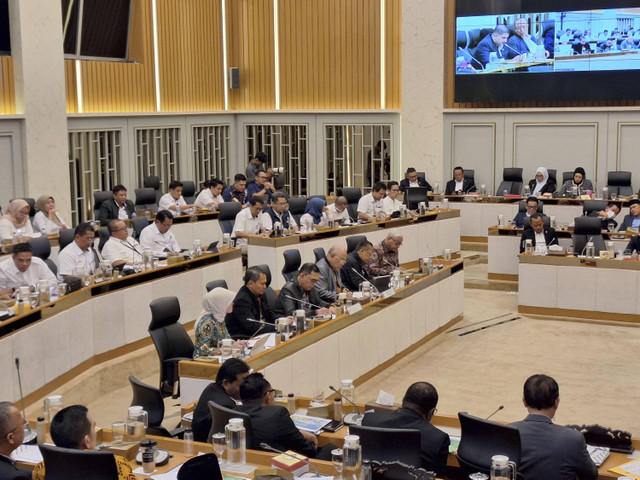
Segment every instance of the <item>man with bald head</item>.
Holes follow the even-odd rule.
[[[324,301],[330,303],[334,303],[337,299],[337,295],[344,290],[344,285],[341,278],[340,270],[345,263],[347,258],[347,252],[345,247],[341,245],[335,245],[330,248],[325,257],[320,260],[316,264],[320,272],[320,277],[314,288],[319,297]],[[351,297],[352,293],[348,291],[347,296]]]
[[[128,235],[128,229],[126,223],[121,220],[111,220],[108,225],[110,236],[109,240],[105,244],[102,250],[102,256],[105,260],[110,262],[114,266],[122,264],[132,265],[137,262],[142,262],[142,250],[137,241]]]
[[[396,232],[391,231],[383,241],[373,247],[372,253],[366,268],[371,276],[375,276],[388,275],[399,268],[398,251],[403,242],[403,237]]]
[[[8,480],[31,480],[31,472],[15,466],[15,462],[11,457],[11,453],[19,447],[20,447],[24,439],[24,421],[21,412],[10,402],[0,402],[0,478]]]

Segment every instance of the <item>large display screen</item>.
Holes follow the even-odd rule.
[[[578,10],[574,1],[537,1],[482,0],[474,2],[458,1],[456,5],[455,98],[456,102],[535,102],[589,100],[620,100],[640,98],[640,1],[581,2]]]

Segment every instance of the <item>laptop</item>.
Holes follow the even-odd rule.
[[[389,284],[391,279],[391,275],[384,275],[382,276],[374,277],[373,282],[374,287],[380,292],[381,292],[385,291],[389,289]]]

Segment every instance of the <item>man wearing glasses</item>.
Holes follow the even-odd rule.
[[[173,234],[169,231],[173,222],[173,214],[167,210],[161,210],[157,213],[155,222],[144,228],[141,233],[140,238],[140,247],[144,250],[148,249],[152,250],[155,256],[177,256],[181,250]]]
[[[102,250],[102,255],[103,259],[110,262],[114,266],[123,264],[132,265],[136,262],[142,262],[142,250],[137,241],[128,235],[128,229],[126,223],[121,220],[111,220],[108,225],[108,229],[110,234],[110,238],[105,244]]]
[[[514,217],[513,222],[516,228],[524,228],[524,219],[531,216],[538,211],[539,204],[539,200],[535,197],[532,196],[527,198],[524,212],[520,212]]]
[[[405,177],[400,183],[400,191],[405,192],[406,188],[419,187],[427,187],[429,191],[432,191],[430,184],[424,179],[419,176],[415,168],[409,167],[406,172]]]
[[[281,192],[275,192],[271,198],[271,207],[262,212],[261,219],[262,226],[265,231],[273,231],[275,222],[280,222],[282,229],[293,229],[293,231],[298,231],[298,226],[295,220],[287,208],[288,202],[285,194]]]
[[[20,447],[24,439],[24,427],[26,423],[20,411],[10,402],[0,402],[0,478],[10,480],[31,480],[31,472],[22,469],[15,466],[15,462],[11,457],[11,453],[19,447]]]
[[[249,199],[253,197],[263,197],[268,204],[273,193],[275,193],[275,189],[272,183],[268,182],[267,172],[257,172],[255,179],[255,183],[250,184],[247,188],[247,196]]]
[[[314,288],[318,281],[320,275],[318,267],[312,263],[306,263],[301,266],[297,278],[285,284],[279,294],[275,309],[276,317],[292,316],[295,310],[305,310],[305,316],[311,316],[329,314],[334,314],[335,310],[331,305],[320,298]]]
[[[383,241],[373,247],[372,253],[367,265],[367,269],[370,275],[375,276],[388,275],[399,268],[398,251],[403,242],[403,237],[395,232],[391,231]]]
[[[315,291],[322,301],[333,303],[337,300],[338,293],[345,291],[350,299],[353,292],[347,292],[342,281],[340,271],[342,267],[346,262],[347,256],[347,252],[344,246],[340,245],[334,245],[328,251],[325,258],[320,259],[316,264],[319,271],[319,279],[314,288]]]
[[[383,208],[386,215],[390,215],[394,212],[399,211],[402,204],[397,198],[400,192],[399,184],[395,181],[388,182],[387,196],[383,200]]]

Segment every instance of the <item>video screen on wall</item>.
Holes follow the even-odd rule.
[[[481,0],[477,2],[458,1],[456,5],[455,72],[455,98],[457,102],[535,102],[577,100],[619,100],[640,98],[638,83],[640,79],[640,1],[580,2],[580,9],[576,9],[576,2],[560,0],[553,2],[543,0],[538,2]]]

